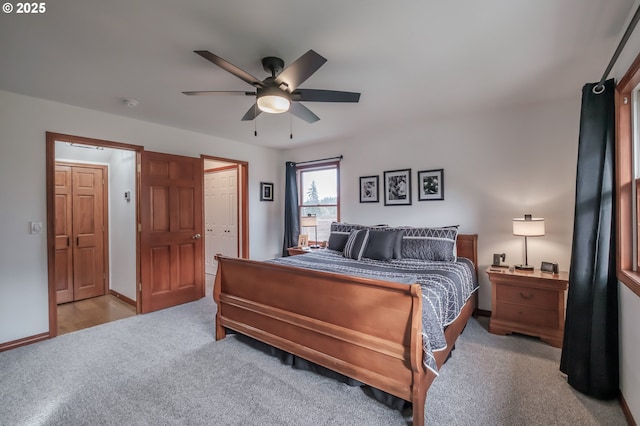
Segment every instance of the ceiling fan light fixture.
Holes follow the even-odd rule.
[[[257,98],[257,105],[260,110],[267,113],[272,113],[276,114],[285,112],[289,110],[291,102],[286,92],[283,91],[275,87],[268,87],[258,91]]]

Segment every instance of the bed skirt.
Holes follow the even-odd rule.
[[[227,334],[234,334],[239,341],[264,353],[277,358],[284,364],[296,369],[310,371],[354,387],[361,387],[364,393],[381,403],[391,408],[401,412],[403,416],[412,416],[412,403],[366,384],[322,366],[315,364],[300,357],[252,338],[234,331],[230,329],[226,329]],[[455,349],[454,345],[446,360],[448,360]]]

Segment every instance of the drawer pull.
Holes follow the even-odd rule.
[[[520,295],[523,299],[528,300],[532,299],[534,295],[532,294],[526,295],[521,292],[520,291]]]

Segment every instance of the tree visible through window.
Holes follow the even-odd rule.
[[[315,215],[317,218],[317,238],[318,242],[328,241],[331,222],[339,220],[339,162],[332,162],[298,167],[299,205],[300,216]],[[306,227],[300,230],[301,234],[308,234],[310,242],[315,240],[315,229]]]

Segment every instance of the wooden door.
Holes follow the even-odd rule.
[[[78,167],[73,166],[72,170],[73,200],[72,212],[73,218],[73,270],[74,300],[80,300],[105,294],[106,274],[104,260],[104,234],[105,230],[104,217],[104,176],[102,168]]]
[[[215,274],[217,266],[214,255],[219,254],[234,257],[238,257],[238,171],[237,166],[217,171],[213,171],[205,173],[205,268],[207,274]]]
[[[54,177],[55,197],[55,253],[54,257],[55,273],[56,300],[58,304],[63,303],[74,301],[73,288],[73,250],[71,245],[72,233],[72,185],[71,166],[56,165]]]
[[[99,296],[106,294],[107,278],[105,260],[105,178],[106,168],[102,166],[80,166],[61,163],[55,165],[55,270],[56,296],[58,304]]]
[[[203,241],[201,237],[203,230],[203,178],[202,159],[143,151],[141,165],[140,209],[141,227],[141,311],[145,313],[196,300],[204,296]]]

